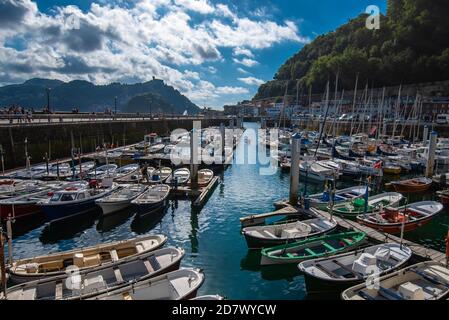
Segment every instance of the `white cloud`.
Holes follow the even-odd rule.
[[[213,12],[214,12],[214,8],[211,6],[207,0],[174,0],[175,4],[185,8],[189,10],[198,12],[202,14],[209,14]]]
[[[217,4],[216,8],[217,8],[218,13],[222,14],[223,16],[228,17],[234,20],[238,19],[237,18],[237,15],[231,11],[229,7],[227,5],[221,4]]]
[[[210,66],[206,69],[210,72],[208,73],[215,74],[216,74],[218,70],[216,70],[218,69],[212,66]]]
[[[233,49],[233,55],[236,56],[246,56],[253,59],[254,55],[249,49],[238,47],[237,47]]]
[[[243,65],[247,67],[251,67],[256,65],[259,64],[258,61],[252,59],[246,58],[241,59],[241,60],[234,58],[233,60],[235,63]]]
[[[218,93],[223,94],[244,94],[249,93],[249,90],[245,88],[241,87],[236,87],[224,86],[222,87],[217,87],[216,90]]]
[[[237,71],[243,74],[248,74],[249,72],[244,69],[239,67],[238,69],[237,67]]]
[[[265,81],[254,77],[245,77],[243,78],[238,78],[238,80],[248,85],[260,85],[264,83],[265,83]]]

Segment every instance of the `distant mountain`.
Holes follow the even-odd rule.
[[[283,96],[288,82],[288,94],[296,94],[297,79],[305,93],[308,87],[312,86],[314,93],[323,92],[329,78],[332,84],[339,70],[339,89],[354,89],[356,74],[359,73],[359,86],[363,87],[367,83],[376,87],[415,83],[430,82],[449,79],[449,20],[447,16],[449,9],[449,0],[387,0],[387,15],[381,15],[380,30],[368,30],[365,25],[367,15],[364,14],[339,27],[336,31],[321,35],[290,58],[280,67],[272,80],[260,86],[254,99]]]
[[[114,109],[114,100],[117,96],[117,109],[120,111],[133,112],[149,112],[145,104],[149,97],[153,97],[155,103],[153,112],[182,113],[186,110],[190,114],[198,113],[200,109],[186,97],[177,90],[158,79],[142,83],[130,84],[113,83],[106,85],[96,85],[84,80],[76,80],[69,82],[65,82],[57,80],[35,78],[26,81],[21,84],[17,84],[0,87],[0,106],[19,105],[28,108],[34,107],[38,111],[47,104],[46,90],[50,87],[50,106],[52,110],[65,111],[71,111],[73,107],[78,107],[80,111],[103,111],[107,108]],[[145,95],[147,100],[144,99]]]
[[[132,98],[124,109],[125,112],[130,112],[132,109],[132,112],[147,113],[153,113],[153,114],[165,112],[166,113],[181,113],[184,111],[177,110],[176,106],[171,104],[159,94],[148,93],[146,94],[138,95]]]

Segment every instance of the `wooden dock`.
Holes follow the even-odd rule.
[[[219,178],[220,177],[215,176],[207,186],[203,188],[200,194],[197,198],[192,204],[192,206],[197,207],[197,208],[202,207],[214,189],[218,182]]]
[[[390,234],[384,233],[366,226],[360,224],[354,221],[348,220],[335,215],[331,216],[338,224],[341,227],[345,229],[350,229],[365,232],[369,238],[373,239],[380,242],[384,242],[401,243],[401,239],[398,237]],[[445,253],[428,248],[416,243],[403,239],[402,243],[408,246],[417,257],[426,260],[431,260],[445,264],[447,263],[447,259]],[[281,210],[285,210],[294,211],[294,210],[298,212],[300,209],[291,205],[286,201],[276,202],[276,206],[283,206]],[[331,219],[330,213],[313,208],[312,207],[309,211],[314,215],[328,219]]]

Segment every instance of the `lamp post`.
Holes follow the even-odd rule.
[[[50,112],[50,93],[51,89],[48,87],[46,88],[47,102],[47,110],[49,114]]]

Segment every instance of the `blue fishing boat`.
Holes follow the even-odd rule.
[[[115,185],[106,188],[102,187],[79,185],[73,185],[61,190],[55,191],[52,196],[45,200],[37,203],[37,204],[45,214],[47,221],[53,222],[61,220],[88,212],[96,208],[95,200],[99,199],[107,195],[115,189]]]

